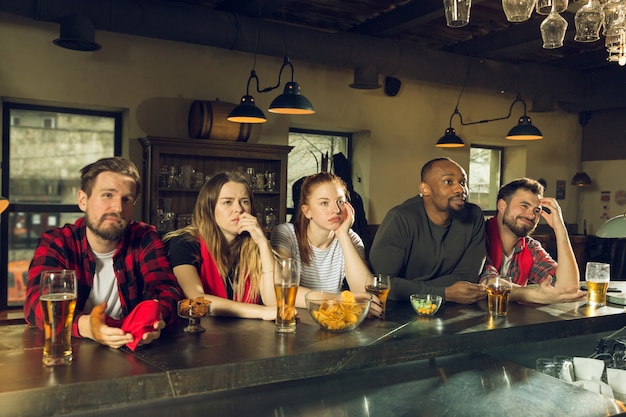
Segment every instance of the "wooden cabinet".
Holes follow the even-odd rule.
[[[273,208],[277,222],[284,222],[286,214],[287,159],[291,146],[265,145],[226,141],[154,137],[150,136],[139,139],[143,149],[143,197],[142,220],[156,226],[162,233],[183,226],[190,220],[200,187],[205,180],[220,171],[252,171],[256,174],[274,173],[275,187],[255,187],[254,194],[255,207],[259,221],[264,224],[264,210],[269,207]],[[168,213],[174,213],[170,218]]]

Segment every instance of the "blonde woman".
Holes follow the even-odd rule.
[[[211,302],[211,315],[272,320],[276,317],[276,304],[273,283],[273,266],[274,258],[270,244],[254,213],[253,194],[246,179],[237,172],[221,172],[206,182],[200,191],[194,208],[192,224],[184,228],[169,233],[163,238],[169,247],[168,254],[175,275],[187,298],[203,297]]]

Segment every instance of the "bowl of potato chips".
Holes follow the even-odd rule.
[[[365,292],[356,292],[344,291],[340,293],[335,293],[320,291],[311,291],[306,294],[305,298],[308,311],[315,322],[324,330],[332,332],[347,332],[356,329],[366,317],[369,311],[372,299],[372,295]]]

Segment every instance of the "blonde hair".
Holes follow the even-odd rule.
[[[168,240],[175,236],[187,236],[195,240],[203,239],[215,261],[219,272],[225,284],[233,265],[236,265],[233,275],[236,279],[233,283],[234,300],[246,302],[251,302],[259,298],[259,284],[262,274],[262,266],[259,248],[247,232],[238,236],[232,243],[228,243],[215,218],[215,209],[222,187],[227,183],[232,182],[244,185],[251,202],[251,215],[256,215],[254,207],[253,194],[247,179],[241,174],[234,172],[220,172],[204,184],[199,193],[194,208],[192,222],[189,226],[176,230],[165,235],[164,240]],[[250,282],[248,298],[244,300],[246,281]]]

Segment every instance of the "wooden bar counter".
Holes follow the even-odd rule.
[[[74,362],[69,366],[49,368],[41,365],[43,332],[23,325],[0,326],[0,416],[115,415],[143,416],[244,415],[363,415],[363,404],[374,401],[381,407],[387,400],[402,415],[509,415],[595,416],[618,415],[626,410],[622,403],[535,372],[508,359],[489,355],[491,349],[569,338],[587,355],[591,354],[600,336],[626,326],[624,306],[612,305],[593,310],[581,302],[545,306],[510,304],[508,318],[489,318],[485,301],[469,306],[449,303],[432,318],[417,317],[408,303],[389,303],[386,320],[368,319],[356,331],[340,334],[321,331],[304,310],[300,310],[301,320],[294,335],[277,335],[273,323],[254,320],[208,317],[201,319],[207,332],[196,334],[183,333],[185,321],[181,319],[163,332],[159,340],[134,352],[124,348],[115,351],[89,340],[73,339]],[[503,411],[494,390],[506,386],[505,400],[511,402],[512,410]],[[310,414],[302,413],[301,407],[318,410]],[[298,408],[289,406],[296,398],[299,402]],[[419,410],[427,406],[433,412],[423,413]],[[322,410],[333,408],[335,412],[324,414]],[[521,408],[521,398],[530,402]],[[388,395],[384,401],[379,398],[385,391]],[[370,415],[398,415],[378,412]],[[329,397],[338,402],[331,407]]]

